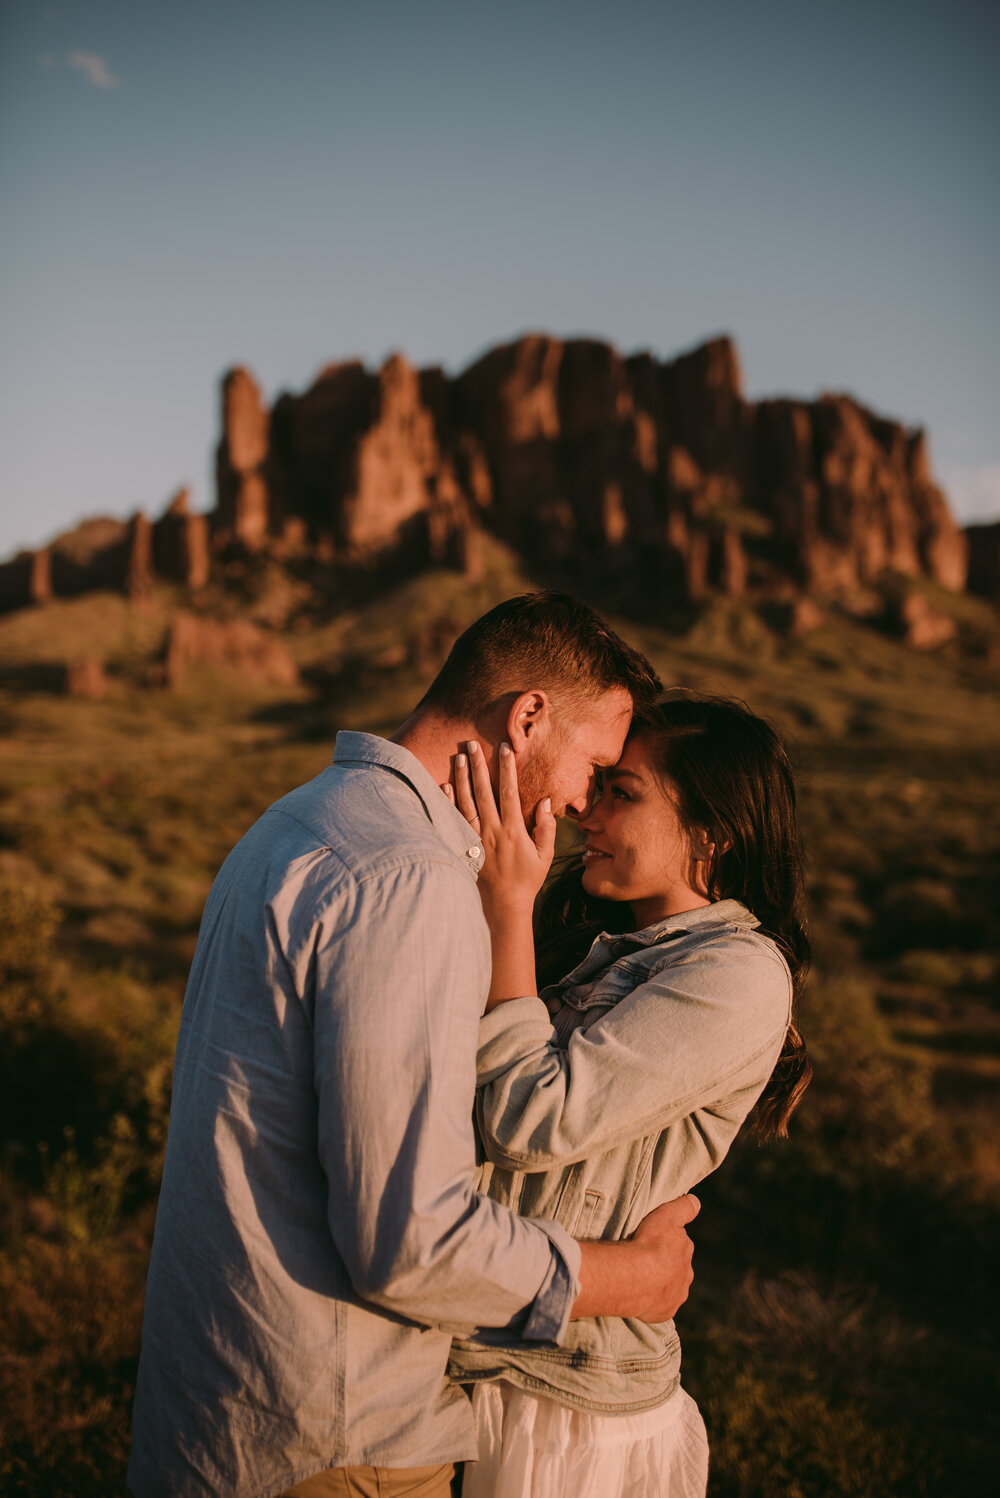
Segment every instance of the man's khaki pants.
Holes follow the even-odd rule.
[[[330,1469],[306,1479],[287,1491],[281,1498],[450,1498],[453,1465],[449,1463],[440,1466],[405,1468],[367,1467],[346,1467]]]

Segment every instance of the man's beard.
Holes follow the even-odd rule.
[[[543,798],[551,795],[555,777],[555,755],[545,748],[529,753],[518,767],[519,796],[523,815],[529,829],[533,828],[536,808]],[[553,805],[552,812],[558,816],[566,808]]]

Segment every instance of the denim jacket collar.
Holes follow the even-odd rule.
[[[478,875],[484,861],[484,852],[474,829],[446,797],[425,767],[411,752],[400,745],[378,736],[361,732],[342,730],[336,735],[333,762],[337,767],[367,765],[388,771],[407,783],[420,801],[428,819],[450,849]]]
[[[691,935],[699,941],[711,938],[722,930],[735,928],[744,932],[752,931],[760,924],[740,901],[728,899],[686,912],[678,913],[637,932],[625,933],[602,933],[595,938],[585,958],[566,977],[542,990],[542,998],[551,1005],[556,998],[578,1008],[581,997],[607,969],[621,959],[645,950],[650,952],[649,961],[655,965],[660,958],[652,949]]]
[[[545,993],[559,991],[564,997],[578,985],[592,980],[612,963],[627,955],[674,941],[691,934],[699,938],[710,938],[722,928],[735,928],[748,932],[759,926],[759,922],[740,901],[727,899],[685,912],[675,914],[637,932],[615,933],[602,932],[595,938],[585,958],[562,980],[546,988]]]
[[[734,899],[726,899],[670,916],[639,931],[615,935],[603,932],[598,936],[599,941],[626,943],[636,947],[651,946],[667,938],[698,929],[737,925],[740,929],[751,930],[759,926],[759,922],[742,903]]]

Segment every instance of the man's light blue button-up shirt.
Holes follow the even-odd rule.
[[[527,1340],[560,1341],[578,1288],[579,1248],[559,1225],[524,1221],[476,1191],[472,1120],[479,1021],[489,987],[489,941],[475,882],[484,855],[469,826],[418,761],[399,745],[366,734],[340,733],[332,767],[270,808],[229,855],[210,892],[186,995],[178,1043],[168,1147],[148,1285],[128,1485],[141,1498],[211,1494],[266,1498],[329,1466],[416,1466],[474,1455],[468,1401],[444,1375],[452,1331],[507,1326]]]

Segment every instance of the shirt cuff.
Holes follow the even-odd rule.
[[[533,1226],[540,1228],[549,1238],[553,1247],[549,1270],[530,1308],[520,1336],[526,1341],[562,1342],[567,1332],[572,1306],[580,1292],[580,1271],[582,1255],[579,1243],[557,1222],[547,1219],[530,1219]]]

